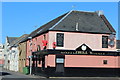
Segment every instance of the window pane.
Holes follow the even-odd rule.
[[[102,36],[102,48],[108,48],[108,36]]]

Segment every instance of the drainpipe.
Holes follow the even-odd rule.
[[[32,72],[32,37],[28,37],[29,40],[30,38],[30,57],[29,55],[30,61],[30,66],[29,64],[30,70],[30,76]]]

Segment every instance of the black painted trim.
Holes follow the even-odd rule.
[[[113,32],[109,33],[105,33],[95,32],[89,32],[77,31],[71,31],[59,30],[50,30],[48,31],[53,31],[64,32],[68,32],[81,33],[85,33],[98,34],[111,34]]]
[[[44,71],[44,72],[37,71],[37,75],[41,74],[41,73],[46,75],[50,77],[53,76],[63,76],[67,77],[65,76],[72,77],[76,76],[79,77],[115,77],[120,76],[120,68],[103,68],[89,67],[65,67],[64,70],[65,70],[63,74],[63,72],[58,73],[60,72],[56,72],[56,68],[54,67],[47,67]]]
[[[33,54],[34,54],[42,56],[51,54],[55,54],[58,55],[56,54],[67,55],[89,55],[102,56],[120,56],[120,52],[114,51],[89,51],[91,52],[87,51],[83,51],[69,50],[60,50],[46,49],[48,50],[44,50],[33,52]]]

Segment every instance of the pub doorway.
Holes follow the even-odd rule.
[[[55,71],[57,76],[63,76],[64,74],[64,63],[65,55],[56,55],[56,70]]]
[[[45,56],[43,56],[42,59],[42,65],[41,70],[44,71],[45,69]]]

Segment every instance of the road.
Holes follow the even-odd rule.
[[[6,70],[2,70],[0,73],[0,78],[1,76],[2,80],[43,80],[41,79],[48,80],[120,80],[120,78],[114,77],[51,77],[48,79],[42,76],[26,75],[16,72],[14,72]]]
[[[8,80],[12,79],[12,80],[19,79],[23,79],[23,78],[28,80],[29,78],[32,79],[39,78],[37,79],[41,78],[41,79],[46,77],[39,76],[29,75],[25,75],[21,73],[17,72],[15,72],[3,69],[0,69],[0,76],[2,79],[3,80]],[[15,79],[13,79],[13,78],[14,78]]]

